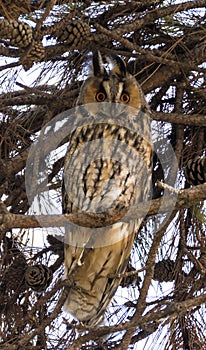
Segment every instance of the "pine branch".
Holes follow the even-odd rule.
[[[144,208],[149,208],[147,203],[137,208],[133,208],[130,211],[130,215],[125,220],[124,217],[127,212],[127,208],[122,211],[112,211],[108,213],[80,213],[76,214],[54,215],[24,215],[14,214],[7,212],[7,214],[0,214],[0,222],[6,229],[15,228],[26,228],[49,227],[63,227],[69,222],[87,227],[104,227],[120,220],[126,221],[129,220],[134,219],[138,216],[145,215]],[[146,216],[156,215],[157,213],[168,212],[172,210],[177,211],[184,208],[188,208],[206,199],[206,184],[202,184],[185,190],[179,190],[177,197],[172,195],[168,196],[167,199],[163,198],[168,205],[159,211],[162,202],[161,198],[152,201],[150,208]],[[1,207],[5,207],[1,202]]]
[[[160,121],[169,122],[175,124],[195,126],[206,126],[206,117],[205,115],[195,114],[190,114],[186,115],[178,113],[170,113],[156,112],[152,111],[152,119]]]

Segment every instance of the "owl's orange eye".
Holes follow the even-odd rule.
[[[106,98],[106,96],[104,92],[98,92],[95,97],[97,102],[103,102]]]
[[[125,103],[125,104],[129,102],[130,101],[130,97],[127,93],[123,93],[120,98],[121,102]]]

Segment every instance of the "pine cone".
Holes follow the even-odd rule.
[[[175,266],[175,262],[169,259],[165,259],[155,264],[154,273],[153,279],[158,281],[161,282],[167,282],[172,281],[174,280]]]
[[[201,158],[198,156],[193,159],[189,160],[185,169],[185,176],[187,180],[190,185],[195,185],[204,184],[202,183],[206,182],[206,157]]]
[[[12,263],[6,270],[4,275],[2,279],[1,288],[2,292],[4,288],[4,292],[7,290],[12,290],[16,291],[23,283],[24,279],[25,268],[26,270],[27,264],[25,258],[21,256],[17,256]]]
[[[69,25],[62,27],[59,30],[56,36],[58,40],[58,41],[67,43],[68,44],[70,49],[75,49],[80,47],[84,42],[86,38],[87,40],[90,36],[90,26],[86,23],[75,20],[73,22],[69,23]]]
[[[23,56],[22,64],[25,70],[27,70],[31,68],[34,62],[38,62],[42,60],[44,58],[45,54],[45,51],[42,42],[33,42],[32,45],[32,47],[28,54],[24,57]]]
[[[53,275],[51,269],[46,266],[41,264],[37,264],[33,266],[29,266],[26,270],[25,275],[25,279],[26,283],[33,291],[40,292],[46,290],[47,286],[48,287],[52,280]]]
[[[22,48],[26,47],[32,42],[33,38],[33,31],[31,27],[27,24],[23,22],[20,22],[16,20],[12,20],[2,19],[4,20],[0,20],[0,38],[3,39],[9,39],[12,46],[18,46],[16,47]]]
[[[18,19],[20,15],[27,14],[30,12],[31,12],[30,4],[30,0],[2,0],[1,3],[0,14],[6,18],[9,19]]]

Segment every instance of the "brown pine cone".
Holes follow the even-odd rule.
[[[0,11],[0,15],[1,15],[8,19],[18,19],[20,15],[29,14],[27,13],[31,12],[30,4],[30,0],[1,0]]]
[[[175,262],[169,259],[164,259],[155,264],[154,273],[153,279],[158,281],[161,282],[167,282],[172,281],[174,280],[175,266]]]
[[[22,64],[25,70],[27,70],[31,68],[34,62],[38,62],[42,60],[44,58],[45,54],[45,51],[42,42],[33,42],[32,45],[31,49],[25,57],[24,55],[22,60],[21,58]]]
[[[20,22],[16,20],[11,20],[3,19],[1,20],[0,21],[0,38],[3,39],[9,39],[9,41],[10,45],[15,46],[22,48],[26,47],[32,42],[33,38],[33,31],[31,27],[27,24],[23,22]]]
[[[75,20],[71,22],[68,25],[62,26],[56,34],[57,40],[61,42],[66,42],[64,43],[68,44],[70,49],[75,49],[81,47],[84,41],[90,37],[90,26],[86,23]]]
[[[47,266],[40,264],[35,264],[37,265],[29,266],[26,270],[25,275],[25,279],[27,286],[31,288],[33,291],[40,292],[46,290],[47,286],[48,287],[52,280],[53,275],[51,270]]]
[[[17,256],[13,261],[10,266],[6,269],[5,273],[2,279],[1,287],[0,289],[5,292],[7,290],[12,290],[16,291],[24,282],[24,275],[27,264],[25,258],[21,256]]]
[[[202,183],[206,182],[206,157],[201,158],[199,156],[189,160],[185,169],[185,176],[187,180],[190,185],[195,185],[204,184]]]

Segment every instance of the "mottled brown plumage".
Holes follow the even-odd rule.
[[[119,210],[136,206],[141,202],[147,199],[150,183],[152,151],[150,129],[149,110],[142,91],[135,78],[128,73],[124,61],[115,55],[110,56],[110,61],[113,67],[109,72],[105,70],[100,52],[93,55],[93,73],[83,84],[77,103],[76,120],[85,121],[72,133],[65,160],[64,171],[63,196],[63,212],[67,213],[83,211],[97,213],[103,212],[109,215],[114,210]],[[112,225],[96,229],[76,226],[73,225],[66,227],[65,240],[65,276],[69,280],[67,301],[64,308],[80,321],[93,325],[99,323],[106,309],[121,281],[115,275],[124,273],[136,234],[143,219],[138,216],[136,220],[123,220]]]

